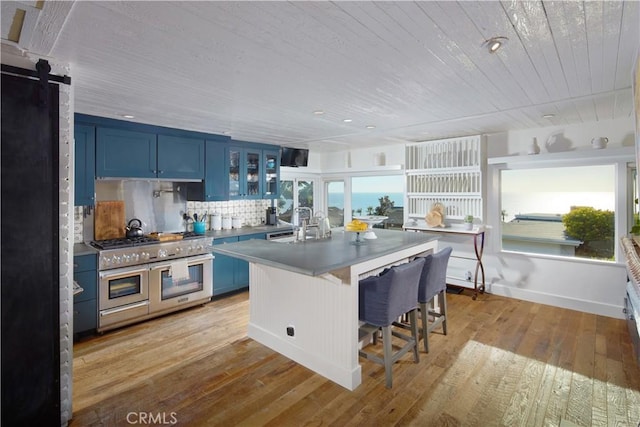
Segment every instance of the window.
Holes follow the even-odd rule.
[[[291,223],[294,211],[294,207],[308,207],[313,209],[314,205],[314,199],[313,192],[314,188],[313,181],[298,179],[292,180],[280,180],[280,197],[278,201],[278,215],[281,220]],[[297,192],[292,191],[295,187]]]
[[[351,203],[352,211],[352,217],[368,215],[377,215],[390,217],[377,227],[401,229],[403,224],[404,179],[404,175],[389,175],[385,176],[352,177]]]
[[[501,229],[502,249],[512,251],[614,261],[615,251],[617,215],[616,209],[617,203],[616,194],[621,194],[626,198],[626,182],[620,182],[620,189],[616,188],[617,164],[577,166],[506,170],[501,170]]]
[[[344,213],[345,191],[345,186],[344,181],[328,181],[326,185],[328,216],[331,228],[344,226]]]

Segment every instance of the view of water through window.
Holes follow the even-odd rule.
[[[391,175],[389,176],[361,177],[353,177],[351,183],[352,189],[351,196],[352,217],[371,215],[378,215],[390,217],[379,227],[390,228],[398,228],[402,226],[403,216],[404,186],[404,175]],[[327,198],[330,209],[329,215],[335,217],[337,212],[344,211],[344,186],[334,182],[327,185]],[[332,224],[338,221],[332,220]]]
[[[502,241],[503,249],[522,252],[612,260],[614,255],[616,170],[614,165],[597,165],[553,168],[505,170],[501,172],[501,199]]]

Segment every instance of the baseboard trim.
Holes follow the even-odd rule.
[[[533,302],[595,314],[613,318],[624,319],[623,306],[624,301],[622,299],[620,305],[605,304],[587,300],[533,291],[525,289],[521,289],[494,283],[490,285],[488,291],[492,294]]]

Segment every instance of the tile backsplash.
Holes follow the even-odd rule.
[[[271,206],[271,200],[235,200],[231,201],[211,202],[200,202],[186,201],[185,210],[192,216],[196,212],[199,216],[207,213],[206,229],[210,231],[211,227],[210,219],[212,214],[219,213],[223,216],[240,217],[244,226],[256,226],[264,223],[266,215],[266,209]],[[75,207],[74,212],[74,243],[79,243],[92,240],[92,235],[86,235],[84,224],[83,207]],[[189,223],[189,231],[193,227]],[[90,215],[86,220],[93,219]]]

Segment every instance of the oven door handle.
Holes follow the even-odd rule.
[[[182,260],[187,260],[188,264],[191,265],[197,264],[206,261],[214,259],[214,256],[211,254],[202,254],[204,255],[199,255],[183,258],[177,259],[173,261],[161,262],[150,264],[150,270],[153,271],[160,269],[164,269],[172,265],[172,263]]]
[[[112,270],[106,270],[99,273],[100,280],[106,277],[114,277],[126,275],[130,275],[140,273],[145,274],[148,270],[148,265],[132,267],[127,268],[123,268]]]
[[[110,309],[103,310],[99,311],[101,316],[106,316],[120,312],[122,312],[128,310],[142,307],[146,305],[149,305],[149,301],[145,300],[140,302]]]

